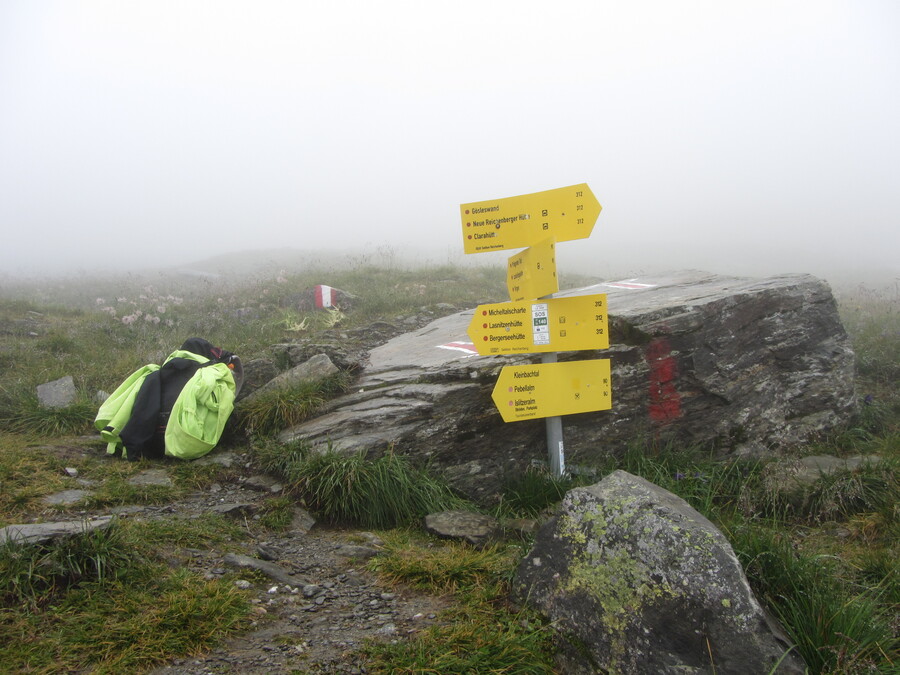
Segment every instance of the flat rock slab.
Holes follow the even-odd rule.
[[[152,486],[171,487],[173,483],[167,472],[161,469],[151,469],[140,472],[127,481],[132,485],[147,486]]]
[[[89,491],[77,489],[67,490],[44,497],[43,502],[49,505],[70,505],[78,502],[91,494]]]
[[[557,297],[606,293],[612,348],[559,354],[560,361],[611,358],[613,409],[566,416],[563,423],[567,464],[590,465],[640,439],[709,445],[724,455],[752,447],[789,445],[845,423],[855,410],[854,357],[828,284],[809,275],[786,275],[763,279],[736,278],[691,271],[600,284],[559,293]],[[303,440],[318,448],[330,446],[339,452],[380,454],[390,445],[404,454],[414,455],[452,473],[454,486],[477,500],[496,493],[502,476],[517,472],[532,459],[546,459],[545,422],[539,419],[503,424],[490,396],[502,365],[539,362],[540,355],[478,356],[466,332],[473,311],[449,315],[373,349],[353,391],[328,403],[320,416],[281,433],[281,441]]]
[[[69,521],[10,525],[0,529],[0,544],[5,544],[10,541],[22,544],[27,543],[31,544],[42,543],[63,537],[78,535],[99,529],[104,529],[109,526],[113,519],[112,515],[84,521]]]
[[[424,523],[427,531],[439,537],[451,539],[460,539],[476,546],[483,546],[497,538],[500,532],[499,521],[493,517],[469,511],[451,510],[426,515]]]
[[[227,566],[239,569],[250,569],[258,571],[271,578],[281,584],[297,588],[303,587],[309,581],[302,577],[296,577],[288,572],[286,569],[275,563],[240,554],[232,553],[228,553],[224,558],[224,562]]]

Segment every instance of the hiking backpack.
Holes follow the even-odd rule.
[[[107,453],[120,453],[131,462],[146,457],[174,456],[184,459],[193,459],[207,454],[218,442],[234,406],[234,400],[242,381],[242,370],[239,358],[201,338],[191,338],[169,356],[162,365],[148,364],[133,372],[100,407],[94,424],[107,444]]]

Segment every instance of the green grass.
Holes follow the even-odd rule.
[[[15,433],[30,433],[43,436],[52,436],[73,435],[87,433],[90,429],[97,410],[97,405],[86,396],[82,395],[71,405],[59,408],[50,408],[41,406],[36,395],[22,392],[17,396],[0,397],[0,431]]]
[[[568,490],[578,484],[585,483],[568,476],[555,477],[544,467],[528,467],[520,474],[509,476],[503,483],[500,503],[497,509],[498,515],[508,517],[534,517],[559,502]]]
[[[346,390],[352,377],[348,373],[340,372],[321,380],[306,381],[287,387],[258,393],[238,404],[236,415],[239,425],[246,433],[262,436],[269,436],[294,426],[314,415],[326,401]]]
[[[508,582],[523,552],[519,547],[498,545],[475,549],[465,544],[438,541],[405,531],[384,533],[384,551],[370,562],[369,568],[389,584],[406,584],[434,594],[452,594],[455,600],[451,607],[440,615],[437,622],[407,641],[369,644],[364,650],[367,660],[367,671],[373,673],[433,673],[452,674],[485,673],[548,674],[556,672],[553,666],[553,630],[534,614],[508,605]]]
[[[729,532],[736,551],[759,598],[764,601],[786,629],[812,673],[887,672],[882,670],[900,657],[900,642],[889,624],[894,616],[881,583],[889,583],[884,577],[871,588],[855,589],[852,579],[847,579],[840,560],[832,556],[814,555],[797,550],[787,535],[771,528],[749,525],[743,525]]]
[[[8,541],[0,546],[0,595],[4,606],[24,605],[33,611],[48,604],[72,587],[89,583],[101,584],[113,581],[132,572],[143,561],[127,548],[119,528],[111,527],[105,530],[96,530],[79,536],[69,537],[52,546],[24,545]]]
[[[335,451],[317,452],[288,447],[278,448],[270,444],[257,450],[263,467],[281,476],[293,494],[325,521],[334,524],[347,524],[370,528],[389,528],[408,524],[430,513],[464,505],[464,501],[453,493],[445,484],[422,469],[413,466],[408,459],[389,450],[381,457],[370,459],[363,454],[343,455]]]
[[[6,545],[0,549],[0,662],[15,672],[73,672],[87,670],[100,673],[137,672],[178,654],[185,655],[212,646],[230,632],[248,625],[249,602],[227,579],[209,581],[186,569],[171,570],[158,553],[177,545],[199,545],[231,536],[221,522],[191,523],[161,527],[157,524],[113,524],[106,530],[65,539],[51,545]]]
[[[475,589],[489,588],[508,577],[523,552],[518,546],[497,544],[477,549],[463,542],[443,541],[424,537],[411,530],[400,529],[382,533],[384,544],[383,551],[370,563],[369,568],[390,584],[404,583],[413,587],[438,595],[449,593],[471,594]]]
[[[261,506],[259,513],[259,524],[268,529],[279,532],[286,531],[292,524],[294,517],[295,502],[293,498],[286,496],[271,498]]]

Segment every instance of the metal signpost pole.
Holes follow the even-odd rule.
[[[561,478],[565,474],[564,443],[562,427],[562,418],[558,416],[546,418],[546,436],[551,473],[556,478]],[[557,362],[557,352],[542,354],[541,359],[542,364]]]
[[[562,424],[562,419],[559,415],[545,418],[547,444],[549,463],[552,476],[558,479],[562,478],[565,472],[564,443]],[[558,352],[549,352],[541,354],[541,364],[558,363]],[[540,300],[549,300],[553,298],[553,293],[540,298]]]

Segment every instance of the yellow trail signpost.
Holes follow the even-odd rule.
[[[607,349],[609,345],[608,324],[605,293],[590,295],[527,301],[488,304],[478,306],[468,327],[468,333],[479,355],[512,354]]]
[[[559,287],[556,269],[556,242],[588,238],[602,208],[585,182],[577,185],[507,198],[460,204],[464,249],[466,254],[520,248],[527,249],[508,258],[507,285],[511,302],[478,306],[467,331],[479,355],[541,353],[542,364],[530,366],[507,366],[502,369],[492,397],[505,422],[546,417],[548,451],[553,475],[560,478],[565,472],[561,415],[610,409],[611,400],[609,359],[558,363],[557,352],[609,348],[605,294],[552,299]]]
[[[610,382],[610,361],[605,359],[503,367],[492,393],[492,398],[505,422],[548,417],[610,409],[612,405]]]
[[[602,207],[585,183],[577,185],[513,197],[464,204],[460,206],[465,254],[528,247],[550,237],[558,242],[585,238],[589,237]]]

